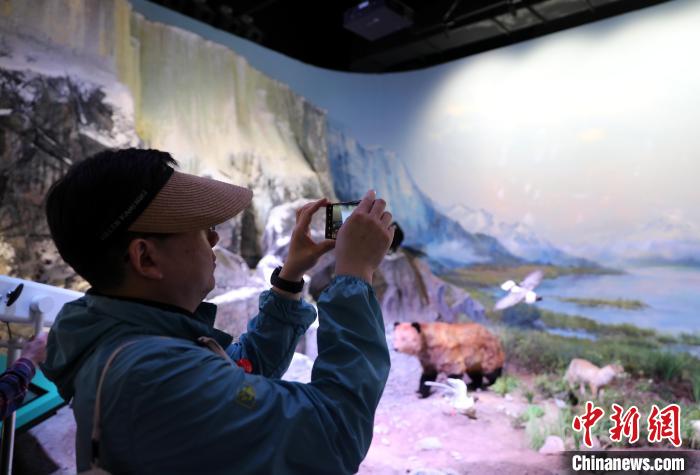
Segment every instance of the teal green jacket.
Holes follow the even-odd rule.
[[[44,374],[56,384],[63,398],[71,401],[77,423],[76,447],[78,471],[89,468],[91,432],[97,379],[109,355],[123,341],[143,339],[123,349],[108,371],[103,390],[100,456],[100,466],[114,473],[282,474],[354,474],[371,446],[374,415],[389,372],[390,364],[381,311],[371,286],[356,277],[340,276],[324,291],[319,300],[318,354],[309,384],[279,380],[288,367],[299,338],[317,316],[309,303],[291,300],[267,290],[260,295],[258,315],[250,321],[246,332],[232,345],[232,336],[213,328],[216,306],[203,302],[193,316],[152,305],[91,294],[63,306],[49,334]],[[215,338],[234,360],[247,358],[254,369],[250,374],[195,342],[200,335]]]

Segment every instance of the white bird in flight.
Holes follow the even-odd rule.
[[[515,305],[523,300],[527,303],[530,304],[542,299],[534,292],[534,288],[541,282],[543,275],[542,271],[536,270],[528,275],[520,284],[516,284],[513,280],[506,281],[500,287],[509,293],[495,304],[494,310],[502,310]]]

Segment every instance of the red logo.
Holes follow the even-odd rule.
[[[236,361],[235,360],[235,364],[243,369],[245,373],[252,373],[253,369],[253,365],[252,365],[251,361],[245,358],[242,358]]]
[[[586,413],[582,416],[575,416],[572,422],[573,429],[578,432],[584,429],[584,444],[591,449],[592,443],[591,430],[600,418],[602,418],[605,413],[603,409],[594,406],[594,404],[590,401],[586,401]]]
[[[648,428],[648,443],[662,442],[666,438],[676,447],[680,447],[682,443],[680,432],[680,423],[681,409],[678,404],[671,404],[660,410],[657,405],[653,404],[647,420]],[[627,438],[630,444],[635,443],[639,438],[640,410],[635,406],[631,406],[626,412],[621,405],[612,403],[613,413],[610,417],[614,425],[609,431],[611,441],[621,442],[623,437]],[[587,401],[585,414],[581,416],[575,416],[572,422],[573,429],[577,432],[584,431],[584,443],[587,447],[592,448],[591,430],[597,422],[605,413],[603,409],[595,406],[592,401]]]
[[[681,446],[680,427],[680,416],[681,410],[679,405],[675,404],[671,404],[659,411],[658,405],[654,404],[648,418],[648,441],[651,443],[656,442],[660,442],[664,439],[668,439],[675,447]]]
[[[611,440],[615,442],[620,442],[623,436],[627,438],[630,444],[635,443],[639,438],[639,427],[640,413],[637,407],[633,406],[626,411],[620,405],[613,403],[612,407],[614,412],[610,417],[614,424],[614,425],[609,431]]]

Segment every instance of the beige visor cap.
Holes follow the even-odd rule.
[[[252,200],[253,192],[249,189],[208,178],[175,171],[170,178],[135,221],[128,227],[128,231],[162,233],[178,233],[204,229],[220,224],[232,218],[249,206]]]

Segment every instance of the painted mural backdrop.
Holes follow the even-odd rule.
[[[480,321],[500,335],[511,367],[527,374],[524,379],[506,373],[494,392],[504,394],[521,384],[523,401],[547,400],[560,421],[558,426],[517,418],[516,424],[528,424],[532,447],[539,448],[548,434],[557,433],[569,448],[578,440],[567,422],[573,414],[561,377],[572,358],[585,358],[600,366],[620,362],[631,378],[600,401],[641,404],[653,401],[681,401],[685,444],[694,445],[691,420],[700,419],[700,359],[700,265],[700,210],[697,206],[700,138],[693,128],[699,122],[700,70],[691,59],[700,40],[700,5],[684,0],[422,71],[381,76],[364,76],[323,71],[267,52],[141,0],[0,1],[0,272],[58,285],[84,286],[61,261],[50,241],[41,206],[48,186],[74,162],[106,147],[145,146],[171,151],[184,170],[252,187],[255,196],[251,208],[220,228],[219,261],[244,273],[217,276],[216,302],[222,315],[232,315],[231,331],[240,329],[266,279],[262,271],[281,262],[294,214],[292,204],[322,196],[342,200],[355,200],[372,187],[387,200],[406,237],[401,252],[386,258],[374,283],[388,323],[401,320]],[[504,307],[496,304],[508,294],[501,284],[516,283],[541,274],[540,284],[531,288],[541,300]],[[405,388],[406,360],[396,359],[399,377],[387,392],[397,408],[415,400]],[[333,269],[326,259],[312,273],[311,292],[320,291]],[[597,432],[605,445],[606,429]]]
[[[434,268],[486,265],[513,265],[516,261],[552,265],[541,285],[541,309],[590,318],[599,322],[624,323],[675,333],[699,333],[697,272],[700,262],[700,210],[696,205],[700,136],[693,131],[700,115],[697,100],[700,69],[691,59],[699,40],[700,5],[692,0],[675,1],[421,71],[381,75],[347,74],[310,67],[137,0],[134,7],[151,18],[185,27],[244,52],[250,63],[284,82],[328,112],[332,120],[328,128],[328,149],[335,190],[344,199],[355,199],[367,185],[376,187],[390,197],[393,210],[407,226],[406,240],[428,252]],[[493,299],[500,297],[499,288],[476,282]],[[573,271],[577,276],[552,278]]]

